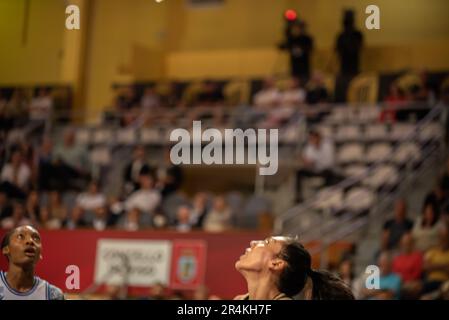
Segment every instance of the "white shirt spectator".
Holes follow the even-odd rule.
[[[86,193],[82,193],[77,197],[76,202],[76,204],[81,208],[84,210],[89,211],[94,211],[94,210],[105,206],[106,202],[106,198],[103,194],[99,193],[95,194]]]
[[[412,234],[414,241],[416,249],[422,252],[424,252],[433,247],[438,245],[439,241],[439,234],[441,230],[444,226],[440,221],[436,222],[432,227],[422,228],[422,216],[418,216],[415,222],[412,230]]]
[[[265,89],[255,94],[254,99],[254,104],[259,107],[269,107],[273,106],[277,104],[281,101],[282,97],[282,95],[280,91],[276,88],[273,88],[269,89]]]
[[[5,181],[15,185],[20,188],[26,188],[29,182],[31,174],[31,170],[30,169],[26,164],[22,163],[18,168],[19,169],[15,170],[12,164],[6,164],[3,168],[2,172],[1,173],[1,181]]]
[[[231,226],[231,221],[232,215],[231,210],[227,209],[223,211],[217,211],[213,209],[213,210],[209,212],[205,218],[204,225],[204,230],[210,232],[221,232],[226,230],[230,228]]]
[[[335,160],[335,152],[333,143],[327,139],[323,139],[319,146],[317,147],[309,143],[306,147],[304,153],[304,157],[309,161],[313,162],[313,169],[320,171],[327,169],[331,169],[333,167]]]
[[[306,92],[304,89],[300,88],[295,88],[297,89],[292,89],[284,91],[282,94],[281,100],[281,104],[285,106],[289,106],[301,104],[305,102],[306,98]]]
[[[53,105],[53,101],[51,97],[49,96],[41,96],[33,98],[30,104],[30,109],[29,116],[30,120],[46,120],[50,117]]]
[[[126,202],[126,209],[129,210],[136,208],[145,213],[152,213],[157,207],[160,203],[161,199],[161,195],[158,191],[145,189],[140,190],[136,191],[130,195]]]

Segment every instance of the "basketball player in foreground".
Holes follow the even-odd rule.
[[[261,241],[252,241],[250,246],[235,264],[236,269],[243,275],[247,282],[248,288],[248,293],[234,298],[240,300],[293,300],[293,297],[301,293],[305,300],[353,300],[354,297],[349,287],[340,279],[329,272],[321,271],[316,271],[311,268],[311,257],[308,251],[295,239],[287,237],[271,237]]]
[[[20,226],[7,233],[3,239],[1,245],[2,254],[8,259],[9,265],[7,273],[0,271],[0,300],[64,300],[64,296],[61,290],[45,281],[35,276],[35,268],[38,261],[42,258],[41,253],[41,238],[37,230],[30,226]]]

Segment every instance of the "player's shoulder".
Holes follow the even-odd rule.
[[[50,300],[65,300],[64,294],[63,293],[61,289],[47,282],[48,298]]]
[[[232,300],[249,300],[249,293],[247,293],[245,294],[238,295]]]

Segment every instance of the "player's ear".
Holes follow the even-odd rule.
[[[5,246],[2,250],[2,254],[6,256],[8,256],[10,252],[9,247],[10,246]]]
[[[279,258],[274,258],[270,260],[270,262],[269,266],[270,270],[276,271],[280,271],[283,269],[284,269],[286,262],[283,260]]]

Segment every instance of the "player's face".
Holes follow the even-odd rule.
[[[251,241],[250,247],[245,250],[245,252],[236,263],[235,268],[241,271],[246,270],[255,271],[259,271],[268,270],[274,259],[276,259],[282,248],[284,240],[282,237],[271,237],[264,240],[258,241]]]
[[[16,229],[11,236],[9,244],[5,249],[4,253],[8,256],[10,263],[18,265],[35,265],[41,257],[41,238],[37,230],[29,226],[24,226]]]

